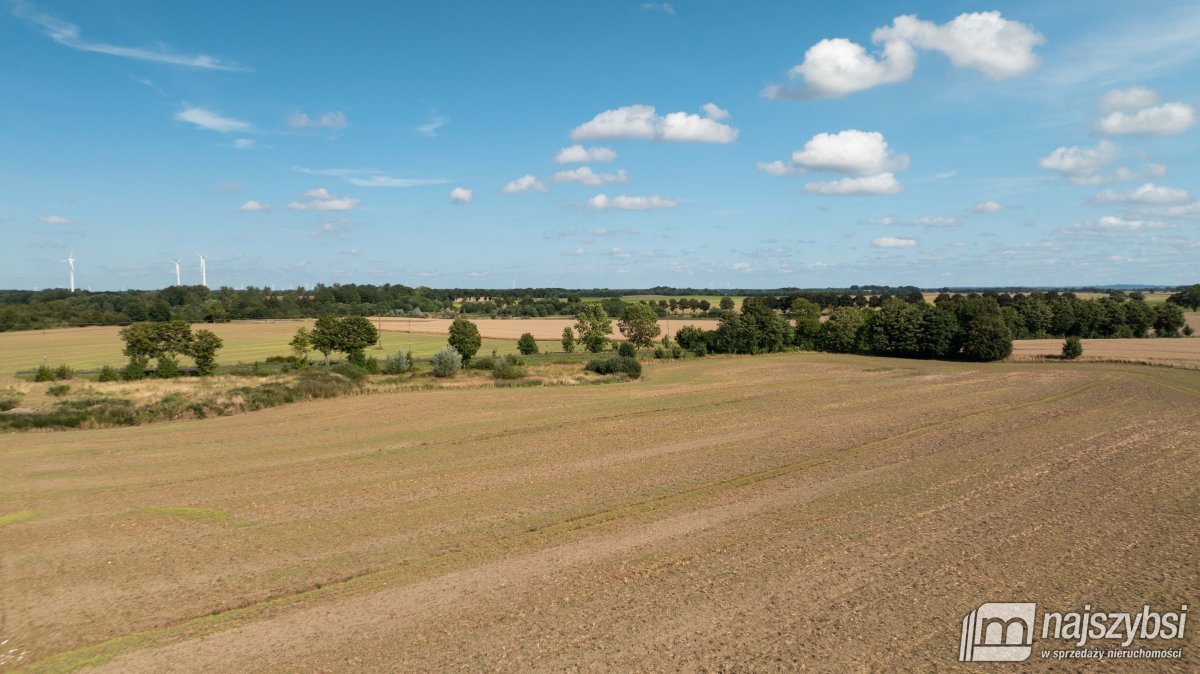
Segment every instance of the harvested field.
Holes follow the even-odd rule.
[[[552,350],[561,350],[560,342],[563,328],[575,326],[574,319],[496,319],[467,317],[476,324],[482,337],[503,340],[515,340],[528,331],[539,341],[553,342],[557,346]],[[423,334],[447,335],[452,319],[428,319],[382,318],[382,330],[389,332],[409,332]],[[679,317],[659,320],[659,327],[664,333],[669,332],[673,336],[678,329],[687,325],[691,325],[705,329],[715,329],[718,323],[716,319]],[[618,330],[615,318],[610,335],[615,339],[624,339]]]
[[[1091,360],[1145,363],[1195,368],[1200,368],[1200,338],[1185,338],[1163,339],[1148,338],[1144,339],[1083,339],[1083,361]],[[1057,339],[1038,340],[1018,340],[1013,342],[1012,360],[1030,360],[1061,356],[1063,340]]]
[[[1032,601],[1059,610],[1139,611],[1146,602],[1163,611],[1200,603],[1200,429],[1200,372],[1097,363],[984,365],[793,353],[650,363],[641,382],[605,386],[409,392],[305,403],[240,416],[121,429],[0,436],[0,641],[33,670],[171,671],[722,670],[955,670],[961,618],[984,601]],[[1133,663],[1142,670],[1196,670],[1200,665],[1195,629],[1188,629],[1181,661]]]

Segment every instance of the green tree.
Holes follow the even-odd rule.
[[[312,349],[322,353],[326,365],[328,366],[330,353],[338,350],[338,335],[340,320],[335,314],[324,314],[318,317],[309,335],[309,341]]]
[[[478,352],[482,342],[478,329],[474,323],[464,318],[455,318],[450,327],[448,343],[461,354],[464,364],[468,364],[473,356]]]
[[[564,327],[563,329],[561,342],[564,352],[569,353],[573,353],[575,349],[575,342],[574,333],[570,327]]]
[[[726,296],[721,298],[719,302],[719,306],[720,310],[725,311],[732,311],[735,306],[734,300],[730,297]]]
[[[792,302],[790,306],[790,318],[795,321],[793,345],[803,349],[810,350],[815,347],[816,340],[821,328],[821,307],[808,299],[797,297]]]
[[[1012,353],[1012,337],[1008,327],[999,314],[985,314],[971,321],[964,330],[962,352],[968,359],[980,361],[994,361],[1006,358]]]
[[[871,313],[865,325],[863,338],[865,347],[875,354],[911,357],[918,355],[922,321],[922,311],[921,307],[896,298],[885,300],[878,311]]]
[[[123,353],[131,358],[146,359],[157,358],[164,355],[188,354],[193,336],[187,323],[183,321],[157,322],[138,322],[122,328],[119,334],[125,343]]]
[[[196,364],[199,376],[207,376],[213,374],[216,368],[216,352],[223,347],[223,340],[211,331],[203,329],[197,331],[194,336],[189,353]]]
[[[922,314],[918,344],[918,351],[921,358],[943,359],[951,357],[954,353],[958,338],[959,325],[953,313],[938,307],[930,307]]]
[[[579,341],[589,352],[598,353],[605,350],[610,340],[609,336],[612,326],[608,315],[603,306],[598,303],[591,303],[583,306],[576,315],[576,330],[579,336]]]
[[[625,305],[622,316],[618,323],[618,328],[628,341],[636,347],[647,347],[653,344],[655,339],[661,332],[657,322],[657,314],[647,304],[639,303]]]
[[[180,376],[180,372],[178,360],[171,356],[164,354],[157,359],[157,364],[155,370],[155,376],[158,378],[176,378]]]
[[[1193,311],[1200,310],[1200,284],[1194,284],[1177,293],[1173,294],[1168,298],[1167,302],[1192,309]]]
[[[618,348],[618,355],[622,357],[636,358],[637,354],[636,348],[634,346],[631,342],[626,341],[621,343]]]
[[[311,335],[308,329],[304,327],[299,327],[289,343],[290,348],[294,357],[301,363],[306,363],[308,359],[308,354],[312,347]]]
[[[532,334],[527,332],[521,335],[517,344],[519,352],[524,355],[530,355],[537,354],[539,350],[537,343]]]
[[[379,335],[377,328],[366,316],[347,316],[340,319],[337,334],[337,350],[346,354],[348,361],[360,366],[366,366],[365,349],[378,343]]]
[[[1076,336],[1070,336],[1065,339],[1062,349],[1062,358],[1072,360],[1079,358],[1082,354],[1083,350],[1080,338]]]
[[[1154,333],[1160,337],[1177,337],[1181,328],[1187,324],[1182,309],[1174,303],[1166,303],[1155,306]]]
[[[863,309],[851,306],[836,307],[830,314],[827,321],[823,325],[816,344],[817,348],[823,351],[839,353],[851,353],[860,349],[860,334],[866,321],[866,316]]]

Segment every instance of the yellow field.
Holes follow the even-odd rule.
[[[1129,365],[1017,363],[971,364],[791,353],[649,363],[643,381],[596,386],[412,391],[297,404],[229,417],[113,429],[0,435],[0,596],[5,662],[40,671],[286,671],[891,671],[956,670],[961,618],[984,601],[1034,601],[1043,610],[1169,610],[1200,604],[1200,426],[1200,372]],[[1200,669],[1200,639],[1188,628],[1180,659],[1157,663],[1161,671]]]

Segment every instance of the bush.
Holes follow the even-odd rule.
[[[167,355],[163,355],[158,358],[155,374],[156,378],[176,378],[180,376],[179,364],[175,358]]]
[[[638,359],[620,356],[612,356],[604,358],[593,359],[586,364],[584,369],[599,374],[624,374],[631,378],[639,378],[642,368]]]
[[[684,350],[681,347],[675,346],[671,348],[671,357],[674,359],[679,359],[684,358],[685,354]]]
[[[621,342],[617,350],[618,355],[623,357],[636,358],[637,354],[636,348],[629,342]]]
[[[386,358],[383,367],[383,373],[391,375],[396,375],[406,373],[411,370],[413,365],[411,355],[411,353],[397,352]]]
[[[707,356],[708,352],[707,343],[705,342],[700,342],[695,348],[690,351],[697,357],[703,357]]]
[[[105,364],[102,368],[98,376],[98,381],[105,382],[117,381],[120,379],[120,375],[116,369],[110,365]]]
[[[654,351],[654,358],[659,359],[664,359],[666,356],[666,351],[661,347],[656,347]]]
[[[54,380],[68,380],[73,378],[74,372],[72,368],[65,364],[62,364],[54,370]]]
[[[440,350],[434,355],[432,372],[435,377],[443,378],[452,377],[462,368],[463,357],[461,353],[452,346],[447,345]]]
[[[1190,337],[1194,334],[1194,330],[1191,325],[1185,325],[1182,331],[1184,336]]]
[[[1081,356],[1083,352],[1081,341],[1078,336],[1069,336],[1064,342],[1062,349],[1062,358],[1069,360],[1073,360]]]
[[[496,359],[492,372],[495,379],[508,380],[519,379],[527,375],[527,371],[521,366],[523,362],[520,358],[511,355],[501,359]]]
[[[54,381],[54,371],[47,365],[44,364],[39,366],[34,376],[34,381],[37,382]]]
[[[55,397],[64,397],[70,390],[70,386],[66,384],[51,385],[47,390],[48,394]]]
[[[129,362],[122,370],[120,375],[122,380],[129,381],[140,380],[145,378],[145,373],[148,363],[146,359],[136,357],[132,357]]]
[[[6,394],[0,397],[0,412],[8,411],[17,407],[20,402],[21,393],[10,392],[6,392]]]
[[[463,366],[467,369],[484,370],[491,370],[494,368],[497,358],[490,356],[486,356],[473,359],[468,363]]]
[[[345,377],[351,382],[357,384],[361,383],[367,379],[368,375],[368,371],[362,366],[347,362],[348,363],[342,363],[329,369],[333,373],[339,374]]]
[[[363,365],[363,369],[369,374],[376,375],[381,373],[381,369],[377,359],[373,357],[367,357]]]
[[[531,355],[536,354],[540,351],[537,344],[532,334],[527,332],[521,335],[517,344],[519,352],[524,355]]]

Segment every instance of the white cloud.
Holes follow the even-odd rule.
[[[1138,231],[1170,229],[1176,226],[1163,221],[1130,219],[1114,216],[1103,216],[1094,223],[1082,223],[1075,225],[1072,229],[1079,231]]]
[[[847,177],[834,181],[821,181],[806,184],[803,189],[808,193],[828,195],[864,195],[895,194],[901,192],[902,188],[891,172],[872,176],[860,177]]]
[[[448,124],[450,120],[445,116],[434,110],[431,114],[429,121],[418,126],[416,130],[421,134],[428,137],[435,137],[439,135],[440,129]]]
[[[255,200],[248,200],[237,209],[242,212],[266,212],[271,210],[270,206]]]
[[[80,28],[76,25],[36,11],[23,1],[13,5],[13,13],[37,25],[52,39],[60,44],[79,51],[96,53],[142,61],[166,64],[198,69],[230,71],[243,71],[247,69],[208,55],[187,55],[175,54],[161,48],[157,50],[127,47],[86,41],[82,38]]]
[[[1057,171],[1068,179],[1079,184],[1085,184],[1114,162],[1118,155],[1119,147],[1110,141],[1102,140],[1093,148],[1074,146],[1057,148],[1038,162],[1043,169]]]
[[[675,10],[672,4],[664,2],[659,3],[655,2],[648,2],[641,5],[642,9],[646,11],[656,11],[671,15],[675,15]]]
[[[1094,200],[1101,203],[1170,204],[1181,203],[1191,201],[1191,197],[1187,190],[1164,186],[1157,186],[1151,183],[1147,183],[1128,191],[1105,190],[1095,195]]]
[[[554,182],[574,182],[589,186],[599,186],[610,183],[623,183],[629,180],[626,172],[623,168],[615,174],[595,173],[589,166],[583,166],[572,170],[561,171],[554,174],[553,178]]]
[[[797,172],[797,169],[779,160],[769,162],[757,162],[756,167],[760,170],[773,175],[789,175]]]
[[[674,142],[698,142],[726,144],[735,141],[738,135],[738,130],[720,122],[691,113],[675,112],[660,117],[653,106],[643,105],[632,105],[605,111],[596,115],[593,119],[573,129],[571,133],[572,140],[632,139],[655,140]]]
[[[1189,204],[1165,206],[1151,206],[1142,208],[1137,211],[1139,215],[1148,215],[1157,217],[1180,218],[1200,220],[1200,201],[1194,201]]]
[[[851,129],[834,134],[822,133],[813,136],[802,149],[794,152],[791,159],[791,167],[813,171],[827,171],[865,176],[906,168],[909,162],[907,155],[893,156],[883,135],[878,132],[867,132]]]
[[[465,204],[470,203],[473,199],[473,192],[471,189],[459,187],[455,187],[450,191],[449,195],[452,202],[458,204]]]
[[[538,179],[535,176],[527,174],[506,184],[501,190],[505,193],[512,194],[526,192],[531,190],[543,192],[548,191],[545,185]]]
[[[341,129],[347,125],[347,120],[345,114],[339,111],[327,112],[314,119],[302,112],[297,112],[290,116],[287,123],[294,128],[316,128],[323,127]]]
[[[898,224],[898,220],[891,216],[886,216],[879,218],[870,218],[865,221],[867,224],[876,225],[891,225]]]
[[[193,124],[203,129],[226,133],[249,130],[250,124],[246,122],[226,117],[201,107],[185,106],[183,110],[175,115],[175,119]]]
[[[971,210],[976,213],[996,213],[1004,210],[1005,206],[997,201],[990,200],[976,204]]]
[[[240,150],[250,150],[258,147],[255,140],[243,138],[233,140],[233,148]]]
[[[290,209],[304,211],[346,211],[355,208],[360,203],[358,198],[343,198],[335,197],[326,188],[318,188],[305,192],[301,197],[305,202],[293,201],[286,206]]]
[[[308,175],[336,177],[348,183],[362,187],[398,187],[402,188],[420,186],[447,184],[453,181],[443,178],[400,178],[394,177],[379,169],[371,168],[341,168],[319,169],[297,166],[293,166],[293,170]]]
[[[678,203],[675,199],[659,195],[643,196],[630,196],[622,195],[611,198],[604,194],[598,194],[587,201],[585,205],[589,208],[600,210],[610,209],[627,210],[642,210],[677,207]]]
[[[936,227],[953,227],[958,225],[959,221],[956,217],[950,216],[933,216],[931,217],[924,217],[914,220],[912,224],[921,226]]]
[[[994,78],[1006,78],[1028,73],[1037,67],[1039,60],[1032,50],[1045,41],[1044,37],[1024,24],[1006,19],[998,12],[963,13],[942,26],[908,15],[895,17],[891,25],[877,29],[872,33],[872,43],[883,46],[880,54],[870,54],[863,46],[845,38],[823,39],[808,49],[803,62],[789,70],[791,81],[803,80],[803,86],[769,85],[761,93],[768,98],[836,98],[881,85],[909,80],[916,66],[916,48],[941,52],[957,67],[977,69]]]
[[[1195,110],[1185,103],[1174,102],[1152,107],[1143,108],[1133,112],[1113,111],[1099,121],[1097,128],[1100,132],[1108,134],[1160,135],[1176,135],[1184,132],[1195,123]]]
[[[609,254],[612,257],[620,259],[627,259],[633,256],[633,252],[626,250],[619,246],[615,246],[610,249]]]
[[[1099,105],[1101,112],[1106,113],[1119,110],[1134,110],[1151,106],[1158,102],[1158,97],[1155,92],[1145,87],[1136,86],[1122,90],[1110,90],[1101,97]]]
[[[739,272],[746,273],[751,273],[755,270],[751,265],[745,262],[739,262],[732,265],[732,269]]]
[[[46,215],[42,216],[38,216],[37,221],[42,224],[59,225],[64,225],[75,224],[74,221],[62,216],[54,215]]]
[[[872,245],[876,247],[887,248],[916,247],[917,243],[916,239],[912,238],[889,237],[876,238],[872,240]]]
[[[561,149],[553,161],[560,164],[567,163],[610,162],[617,158],[617,153],[609,148],[597,146],[587,148],[577,144]]]
[[[1045,38],[1027,25],[1006,19],[997,11],[973,13],[965,13],[940,26],[928,21],[919,20],[915,15],[896,16],[891,27],[876,30],[872,37],[873,41],[904,40],[919,48],[942,52],[956,67],[978,69],[996,80],[1027,74],[1038,67],[1039,59],[1032,49],[1045,42]]]
[[[710,102],[701,106],[701,110],[707,118],[717,121],[721,121],[730,117],[729,111],[721,108],[714,103]]]

